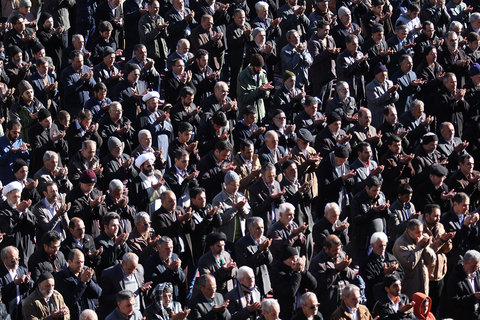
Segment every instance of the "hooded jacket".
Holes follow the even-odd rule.
[[[420,320],[433,320],[437,319],[435,317],[430,311],[432,303],[432,299],[424,294],[425,293],[418,292],[413,295],[412,299],[415,303],[413,312],[414,312],[415,317]],[[424,299],[429,299],[429,303],[427,312],[422,314],[421,310],[423,303]]]

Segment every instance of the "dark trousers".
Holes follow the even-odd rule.
[[[444,288],[444,279],[442,279],[438,281],[430,281],[429,284],[429,295],[432,300],[432,306],[431,311],[437,318],[439,314],[441,296]]]

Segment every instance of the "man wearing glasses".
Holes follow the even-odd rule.
[[[301,308],[297,309],[297,311],[291,320],[304,320],[308,319],[317,320],[323,319],[322,315],[318,312],[319,306],[318,300],[316,294],[312,292],[305,292],[301,297]]]

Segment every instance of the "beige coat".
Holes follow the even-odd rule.
[[[296,164],[298,168],[298,179],[305,181],[312,181],[312,191],[313,197],[318,196],[318,183],[316,174],[316,170],[320,162],[321,161],[315,162],[307,162],[307,159],[301,150],[296,145],[292,150],[292,159]],[[309,146],[307,149],[308,154],[314,157],[317,153],[315,149]]]
[[[238,191],[244,194],[247,199],[249,199],[248,188],[260,178],[259,174],[252,173],[253,170],[262,168],[257,154],[253,154],[252,159],[253,163],[252,165],[252,170],[249,171],[239,152],[233,159],[233,163],[236,167],[235,171],[240,177],[240,185]]]
[[[404,280],[401,287],[404,288],[404,292],[411,300],[411,298],[415,292],[421,292],[428,295],[429,283],[429,276],[428,267],[436,262],[436,255],[433,249],[429,246],[422,248],[416,245],[416,241],[408,235],[408,228],[395,242],[393,249],[393,253],[403,267],[405,274]]]
[[[23,314],[24,320],[43,320],[41,319],[49,320],[53,319],[51,315],[49,307],[46,302],[42,295],[37,287],[26,299],[24,303],[22,312]],[[64,315],[63,320],[70,320],[70,313],[64,302],[63,297],[58,291],[54,290],[52,297],[49,299],[53,299],[53,302],[58,310],[66,306],[68,312]]]
[[[450,252],[452,248],[452,240],[448,240],[447,242],[443,242],[440,237],[445,233],[445,230],[443,224],[439,222],[431,229],[425,224],[423,215],[419,218],[424,224],[424,232],[433,237],[434,241],[430,246],[436,254],[436,261],[429,266],[428,265],[429,275],[429,281],[438,281],[444,278],[447,271],[447,260],[446,253]],[[435,229],[435,232],[431,231]]]
[[[337,308],[333,314],[331,315],[330,320],[353,320],[353,319],[350,315],[343,301],[342,301],[341,305]],[[359,320],[372,320],[373,318],[369,311],[367,307],[363,305],[359,305],[358,309],[357,310],[357,315]]]

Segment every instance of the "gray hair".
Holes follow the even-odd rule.
[[[270,130],[266,132],[264,138],[266,140],[270,139],[276,136],[278,139],[278,135],[274,130]]]
[[[312,292],[308,292],[304,293],[301,297],[300,301],[301,305],[305,306],[306,305],[309,298],[312,297],[316,297],[316,294]]]
[[[129,263],[134,263],[138,264],[139,259],[137,255],[135,253],[131,252],[127,253],[125,253],[122,258],[122,262],[126,264]]]
[[[123,108],[120,102],[116,101],[112,101],[114,102],[111,102],[109,109],[109,111],[113,109],[113,108],[119,106],[123,111]]]
[[[329,212],[334,210],[339,212],[341,211],[339,206],[338,204],[334,202],[330,202],[325,205],[324,212],[325,213]]]
[[[268,11],[269,6],[267,2],[263,1],[258,1],[255,5],[255,10],[257,11],[261,9],[262,8],[266,8]]]
[[[147,129],[143,129],[139,131],[138,134],[138,139],[140,139],[149,134],[150,134],[151,137],[151,132]]]
[[[228,84],[226,82],[222,81],[218,81],[218,83],[217,81],[214,87],[214,90],[218,90],[216,89],[223,88],[225,85],[227,88],[228,91]]]
[[[452,21],[450,25],[449,26],[449,31],[453,31],[454,33],[457,29],[461,28],[459,29],[463,28],[462,22],[461,24],[459,21]]]
[[[13,250],[14,251],[18,254],[17,255],[19,254],[19,250],[16,247],[12,246],[7,246],[1,250],[0,255],[1,259],[5,259],[7,258],[7,254]]]
[[[465,254],[463,258],[463,261],[466,263],[470,263],[471,261],[480,262],[480,252],[476,250],[468,250]]]
[[[189,40],[184,38],[183,38],[179,40],[178,39],[177,46],[184,44],[190,44]]]
[[[173,242],[171,238],[166,236],[161,236],[163,237],[160,237],[156,244],[159,247],[165,243],[173,243]]]
[[[387,242],[388,242],[388,238],[386,234],[383,232],[376,232],[374,233],[373,233],[370,239],[370,244],[374,244],[375,243],[379,240],[381,240]]]
[[[424,107],[424,102],[422,100],[416,99],[410,104],[409,110],[413,110],[418,107]]]
[[[284,213],[288,210],[295,212],[295,206],[293,204],[286,202],[282,203],[281,203],[279,207],[279,214],[283,214]]]
[[[142,211],[140,211],[134,216],[133,220],[135,225],[144,220],[151,217],[146,212]]]
[[[276,299],[268,298],[263,300],[261,309],[267,313],[270,313],[272,309],[272,308],[276,307],[280,310],[280,306],[277,300]]]
[[[84,309],[86,310],[83,310],[79,317],[79,320],[98,320],[98,317],[94,310],[88,309]]]
[[[476,20],[480,19],[480,13],[478,12],[473,12],[475,13],[471,13],[469,21],[471,24],[471,22],[475,22]]]
[[[343,290],[342,292],[342,296],[346,298],[350,297],[351,294],[356,291],[359,292],[360,292],[360,288],[357,286],[353,284],[348,284]]]
[[[337,91],[342,87],[350,88],[349,87],[349,86],[348,82],[344,81],[339,81],[337,82],[335,87]]]
[[[123,183],[118,179],[113,179],[109,184],[109,191],[114,191],[123,189],[124,187]]]
[[[250,275],[254,275],[253,269],[247,266],[243,266],[239,268],[237,272],[237,279],[241,280],[242,279],[243,279],[246,274]]]
[[[247,220],[247,229],[249,230],[254,227],[257,223],[262,222],[263,224],[263,219],[260,217],[252,217]]]
[[[57,153],[53,151],[49,150],[48,150],[44,153],[43,158],[43,160],[44,162],[49,160],[53,157],[55,156],[58,159],[59,158]]]
[[[417,219],[412,219],[408,221],[407,225],[407,229],[409,230],[413,230],[423,225],[421,221]]]
[[[79,40],[80,38],[84,38],[82,34],[74,34],[72,37],[72,42],[76,40]]]

